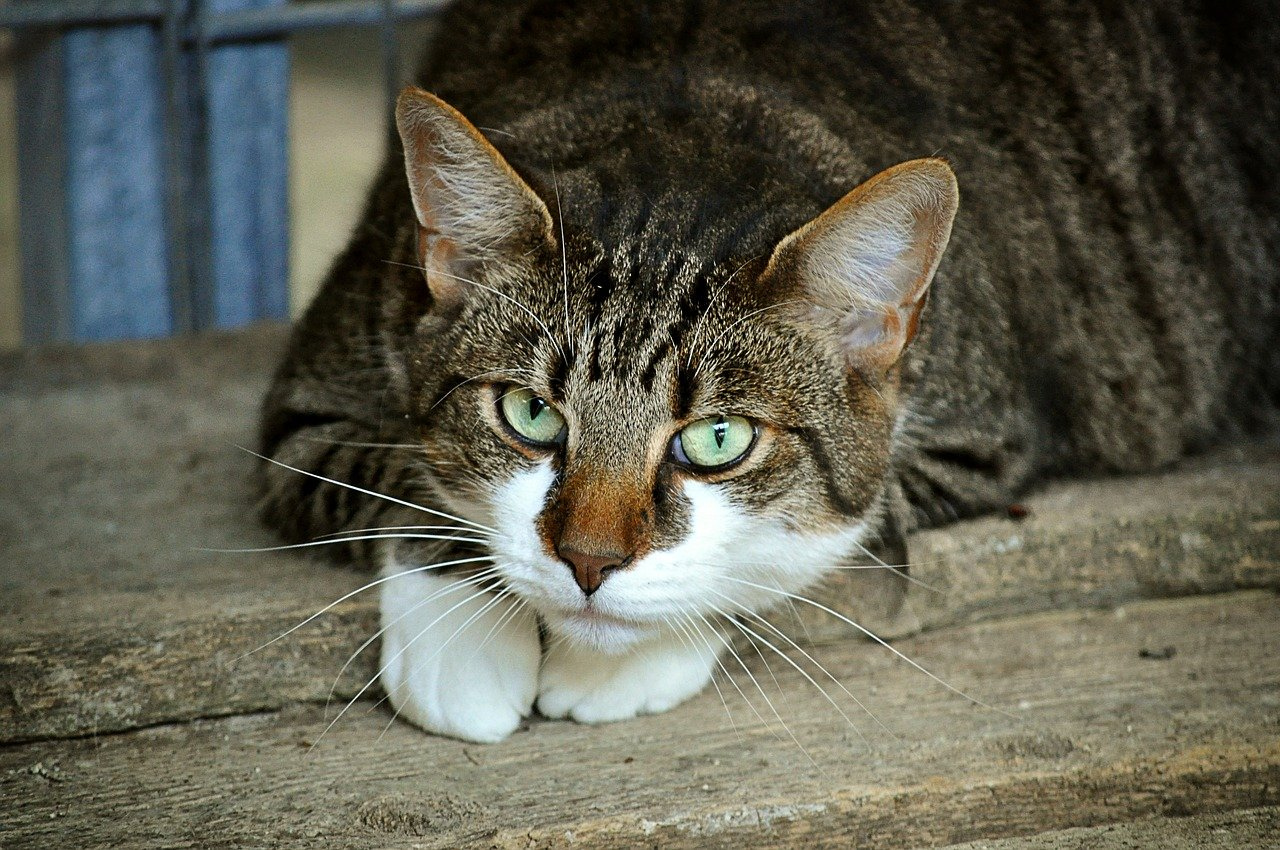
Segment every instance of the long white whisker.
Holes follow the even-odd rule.
[[[748,636],[757,638],[800,673],[834,708],[865,744],[870,744],[858,727],[824,688],[807,673],[800,665],[779,649],[769,640],[741,621],[735,618],[734,623],[742,628]],[[720,612],[721,616],[729,616],[723,612]],[[861,706],[860,702],[855,698],[853,699]],[[810,661],[813,657],[809,656]]]
[[[454,526],[442,525],[404,525],[398,526],[373,527],[358,529],[350,529],[317,535],[316,540],[336,537],[344,535],[393,531],[448,531],[469,534],[483,534],[487,536],[491,536],[486,532]]]
[[[553,181],[559,225],[560,244],[562,256],[562,265],[563,287],[565,335],[568,341],[571,353],[573,350],[573,341],[570,330],[569,301],[569,290],[567,266],[567,245],[565,241],[562,208],[557,175],[553,166],[552,171]]]
[[[898,736],[888,727],[879,720],[863,703],[860,699],[847,689],[843,683],[813,656],[795,641],[761,615],[753,611],[725,594],[711,590],[718,596],[739,608],[747,615],[760,623],[785,641],[824,674],[879,726],[897,741]],[[866,742],[865,736],[854,726],[860,737]]]
[[[338,486],[345,487],[354,491],[419,511],[438,516],[492,533],[498,533],[495,529],[466,519],[390,496],[369,490],[292,466],[244,447],[237,447],[252,455],[273,464],[303,475]]]
[[[717,663],[728,681],[740,695],[748,707],[763,727],[781,741],[781,736],[774,730],[772,724],[766,720],[736,681],[725,665],[716,653]],[[699,613],[691,609],[687,609],[681,612],[707,643],[711,646],[700,628],[690,615],[697,616],[708,628],[717,639],[736,657],[740,666],[742,664],[741,659],[737,657],[728,641]]]
[[[946,595],[943,591],[917,578],[912,576],[904,570],[911,566],[910,564],[898,565],[888,565],[863,544],[855,540],[854,545],[858,547],[867,557],[874,561],[881,567],[895,571],[905,579],[930,591],[942,595]]]
[[[716,301],[736,276],[748,265],[756,260],[763,258],[763,253],[748,259],[738,266],[716,290],[708,300],[707,306],[704,310],[702,316],[708,315]],[[694,345],[700,337],[704,326],[701,321],[699,321],[688,343],[688,349],[685,360],[685,367],[689,368]]]
[[[681,613],[679,618],[674,620],[666,615],[662,615],[662,619],[684,644],[694,651],[698,652],[698,646],[693,633],[686,624],[692,625],[692,621],[687,614]],[[742,736],[722,691],[712,670],[711,682],[721,701],[736,737],[741,741]],[[715,664],[722,670],[724,669],[719,659],[718,654],[706,639],[699,632],[704,648],[710,653]]]
[[[327,733],[363,695],[379,680],[390,664],[400,658],[416,640],[424,635],[437,623],[458,608],[487,593],[488,589],[482,589],[457,603],[438,616],[418,633],[386,662],[380,668],[375,674],[347,703],[335,718],[326,727],[308,749],[308,753],[315,748]]]
[[[329,439],[307,434],[296,434],[294,439],[323,443],[327,445],[335,445],[360,448],[380,448],[414,450],[421,450],[422,444],[369,442]]]
[[[758,314],[792,304],[798,303],[794,298],[785,301],[774,303],[752,311],[740,317],[722,331],[703,352],[698,365],[694,368],[693,376],[697,377],[700,373],[702,367],[706,362],[707,358],[715,348],[724,336],[748,319]]]
[[[722,637],[728,650],[735,658],[751,680],[786,733],[815,768],[825,773],[812,757],[782,717],[764,690],[746,665],[727,640]],[[754,640],[746,629],[742,629],[742,624],[732,618],[726,618],[728,622],[738,629],[758,651]],[[699,612],[698,616],[706,622],[705,617]],[[721,612],[720,616],[724,616]]]
[[[507,624],[515,619],[516,613],[525,606],[526,602],[523,598],[516,598],[514,603],[505,611],[491,627],[489,631],[464,662],[463,666],[467,666],[492,639],[498,635]]]
[[[487,601],[475,612],[466,619],[444,642],[439,645],[425,661],[420,662],[420,666],[428,664],[441,654],[452,642],[458,636],[487,611],[498,604],[510,594],[505,591],[500,591],[494,598]],[[377,740],[382,738],[395,722],[399,715],[399,708],[395,707],[392,716],[380,734]],[[369,712],[375,710],[391,697],[391,691],[389,691],[370,708]],[[407,677],[395,688],[399,691],[408,681]],[[410,644],[417,641],[417,636]]]
[[[992,710],[1012,719],[1017,719],[1012,714],[975,698],[954,687],[919,664],[866,628],[844,615],[822,604],[808,598],[730,576],[724,576],[726,579],[771,592],[779,593],[815,607],[850,625],[944,687],[976,705]]]
[[[422,534],[372,534],[347,537],[334,537],[324,540],[316,540],[309,542],[268,547],[233,549],[211,548],[197,548],[196,551],[215,553],[232,554],[258,553],[299,549],[371,540],[396,539],[425,539],[483,544],[488,541],[469,537]]]
[[[325,712],[326,718],[329,706],[337,686],[343,675],[356,658],[389,629],[433,600],[462,588],[473,585],[499,572],[497,567],[492,567],[467,576],[466,578],[452,582],[440,589],[425,596],[404,612],[380,628],[357,648],[337,674],[326,698]]]
[[[494,288],[478,282],[442,271],[437,269],[433,272],[490,292],[508,301],[528,315],[543,328],[551,342],[557,346],[564,357],[564,350],[545,322],[518,300]],[[386,260],[384,262],[394,265],[413,268],[426,272],[423,268],[417,265]]]
[[[394,579],[405,575],[453,566],[493,560],[489,555],[455,560],[421,566],[376,579],[342,596],[276,637],[237,657],[234,661],[238,661],[263,649],[286,637],[324,614],[338,605],[364,591]]]
[[[694,611],[692,613],[704,622],[711,631],[722,643],[730,654],[747,675],[785,731],[790,735],[790,730],[757,680],[745,662],[733,647],[731,642],[724,637],[700,612]],[[743,697],[748,703],[762,724],[780,739],[770,722],[761,715],[750,700],[749,701],[743,692]]]

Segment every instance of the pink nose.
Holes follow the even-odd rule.
[[[572,568],[576,582],[586,596],[591,596],[601,585],[611,572],[623,566],[630,560],[630,556],[613,553],[597,554],[586,553],[567,548],[560,548],[557,553]]]

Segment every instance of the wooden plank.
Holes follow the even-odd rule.
[[[361,584],[367,577],[284,553],[238,555],[200,549],[272,546],[277,541],[253,519],[252,457],[236,446],[252,445],[256,409],[284,339],[280,327],[253,331],[153,342],[25,352],[0,359],[0,363],[0,523],[0,741],[91,734],[326,699],[340,667],[371,632],[377,617],[375,595],[363,593],[323,620],[262,653],[230,662]],[[1280,587],[1280,524],[1275,506],[1280,464],[1273,447],[1228,452],[1164,475],[1124,481],[1059,484],[1028,500],[1034,515],[1022,523],[993,517],[922,535],[912,541],[920,575],[948,591],[939,595],[912,590],[913,615],[928,625],[1080,605],[1114,605],[1143,596],[1250,587]],[[822,600],[888,632],[904,618],[883,617],[846,575]],[[802,625],[783,617],[779,625],[816,640],[846,640],[848,629],[830,616],[809,614]],[[337,687],[344,694],[373,675],[369,652]]]
[[[1280,847],[1280,807],[1262,807],[1219,814],[1185,817],[1155,817],[1132,822],[1052,831],[1035,836],[995,840],[985,840],[950,846],[945,850],[1132,850],[1136,848],[1159,848],[1163,850],[1238,850],[1245,847],[1260,850]]]
[[[6,801],[6,840],[15,846],[229,847],[233,846],[569,848],[915,847],[1018,836],[1158,816],[1190,816],[1280,804],[1280,607],[1274,592],[1253,592],[1133,604],[1122,612],[1062,612],[946,629],[903,641],[901,648],[955,685],[996,708],[975,707],[873,645],[850,643],[821,650],[821,661],[887,728],[882,730],[840,694],[856,731],[795,671],[755,659],[749,665],[788,722],[783,732],[743,674],[734,678],[760,711],[758,719],[728,682],[702,695],[671,713],[598,728],[538,720],[502,744],[483,747],[428,736],[363,703],[328,730],[319,707],[170,726],[120,735],[13,746],[0,750],[0,794]],[[1143,658],[1142,648],[1175,646],[1172,658]]]

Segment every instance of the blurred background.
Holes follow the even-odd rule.
[[[361,207],[369,181],[386,151],[388,85],[382,53],[384,34],[377,25],[301,30],[283,38],[288,53],[287,162],[287,311],[294,316],[307,305],[334,255],[341,249]],[[12,349],[23,344],[23,310],[19,208],[18,125],[33,116],[20,114],[16,79],[28,30],[21,35],[0,28],[0,349]],[[395,51],[400,80],[406,80],[423,55],[435,24],[429,15],[401,21],[395,28]],[[296,0],[292,4],[335,8],[333,0],[314,3]],[[0,3],[0,14],[15,3]],[[33,0],[44,5],[54,0]]]

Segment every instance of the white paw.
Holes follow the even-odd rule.
[[[547,651],[539,678],[537,706],[540,713],[549,718],[569,717],[582,723],[603,723],[666,711],[702,690],[711,677],[716,657],[723,645],[717,642],[714,651],[703,645],[693,647],[689,639],[681,640],[670,633],[619,654],[606,654],[570,641],[561,641]]]
[[[501,600],[462,581],[465,577],[443,577],[419,573],[399,577],[382,584],[381,618],[384,631],[381,646],[381,684],[397,714],[427,731],[475,742],[497,742],[511,734],[530,711],[536,690],[541,650],[536,619],[525,610],[509,616],[514,600]]]

